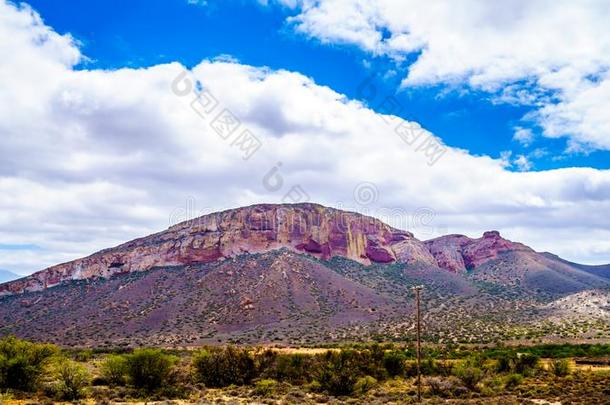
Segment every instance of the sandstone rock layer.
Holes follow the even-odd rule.
[[[438,267],[455,272],[465,271],[495,258],[503,251],[530,248],[502,239],[496,231],[488,232],[480,239],[472,239],[459,235],[451,235],[424,242],[419,241],[409,232],[395,229],[374,218],[351,212],[343,211],[314,204],[306,204],[257,205],[215,213],[175,225],[165,231],[132,241],[119,246],[101,251],[85,258],[54,266],[25,278],[0,285],[0,296],[45,289],[67,281],[111,276],[117,274],[150,270],[154,267],[188,265],[226,259],[248,253],[261,253],[284,248],[325,260],[335,256],[341,256],[364,264],[397,262]]]

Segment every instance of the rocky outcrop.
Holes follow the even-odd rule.
[[[301,204],[262,204],[211,214],[173,226],[165,231],[132,241],[116,247],[98,252],[88,257],[52,267],[25,278],[0,285],[0,296],[45,289],[67,281],[95,278],[106,278],[116,274],[145,271],[155,267],[188,265],[213,262],[248,253],[263,253],[283,248],[323,259],[340,256],[365,264],[400,262],[410,265],[415,264],[445,269],[454,272],[462,272],[494,259],[502,252],[512,250],[532,250],[523,245],[505,240],[495,231],[486,232],[481,239],[472,239],[462,235],[450,235],[423,242],[419,241],[409,232],[395,229],[374,218],[351,212],[343,211],[314,204],[305,203]]]
[[[429,251],[436,261],[438,266],[444,269],[456,272],[464,271],[466,268],[462,254],[463,247],[470,243],[472,240],[466,236],[460,235],[449,235],[427,241],[426,240],[425,244]]]
[[[422,242],[415,239],[411,233],[395,229],[374,218],[312,204],[257,205],[211,214],[173,226],[166,231],[132,241],[114,248],[105,250],[84,258],[49,268],[26,278],[0,286],[0,295],[41,290],[66,281],[111,276],[115,274],[138,271],[144,271],[156,266],[187,265],[225,259],[246,253],[259,253],[283,248],[325,259],[335,256],[342,256],[368,265],[373,262],[386,263],[397,261],[397,255],[392,246],[404,241],[415,246],[420,245],[419,250],[424,249]],[[403,250],[398,248],[399,255],[404,256]]]
[[[461,272],[478,267],[483,264],[498,257],[502,252],[513,251],[521,251],[534,252],[531,248],[519,243],[512,242],[501,237],[498,231],[489,231],[484,233],[482,237],[477,239],[472,239],[462,235],[449,235],[423,242],[435,259],[439,267],[454,272]]]
[[[413,264],[418,263],[430,266],[437,266],[437,262],[434,256],[430,252],[424,243],[414,238],[407,238],[392,245],[392,249],[394,252],[398,261],[409,264]]]

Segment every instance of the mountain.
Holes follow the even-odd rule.
[[[591,274],[608,279],[610,279],[610,264],[600,265],[586,265],[574,263],[563,259],[551,253],[545,252],[544,255],[553,260],[559,261],[568,265],[574,267]]]
[[[363,339],[403,340],[413,335],[413,285],[424,285],[425,330],[428,338],[435,341],[488,341],[533,336],[563,336],[567,333],[610,337],[606,307],[602,306],[593,316],[581,318],[586,324],[586,331],[570,329],[565,322],[569,312],[561,300],[574,294],[595,290],[594,296],[606,297],[610,281],[559,258],[536,252],[525,245],[504,239],[497,231],[490,231],[475,239],[460,235],[449,235],[422,242],[412,234],[389,226],[374,218],[309,203],[289,205],[263,204],[219,212],[175,225],[167,230],[67,263],[57,265],[22,279],[0,285],[0,334],[10,333],[33,339],[49,340],[66,345],[101,346],[152,344],[168,346],[232,341],[247,343],[282,342],[300,344]],[[588,302],[575,296],[574,305]]]
[[[23,277],[19,275],[14,273],[7,270],[0,269],[0,283],[4,283],[10,281],[15,280],[21,277]]]

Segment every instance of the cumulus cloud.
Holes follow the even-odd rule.
[[[166,228],[172,223],[209,212],[253,203],[290,201],[296,190],[305,192],[312,201],[375,215],[411,230],[423,239],[449,232],[479,236],[483,230],[498,228],[508,237],[531,244],[536,249],[553,251],[572,260],[610,262],[610,246],[599,241],[610,240],[610,178],[610,172],[586,168],[517,173],[506,170],[504,160],[470,155],[464,150],[448,148],[433,166],[425,151],[406,143],[394,129],[398,118],[382,115],[296,72],[249,66],[233,61],[203,61],[189,72],[178,63],[111,71],[73,69],[83,56],[71,37],[58,35],[27,7],[17,7],[1,2],[0,7],[0,33],[13,41],[0,41],[0,52],[11,57],[0,59],[2,90],[0,103],[0,244],[37,245],[37,250],[1,251],[0,267],[27,273]],[[224,108],[240,122],[240,128],[229,136],[211,123]],[[374,183],[379,196],[369,205],[354,200],[354,189],[364,182]],[[248,160],[236,139],[246,129],[260,141],[260,148]],[[177,79],[192,86],[191,92],[171,91]],[[205,116],[205,97],[217,103],[213,116]],[[283,180],[270,185],[267,181],[274,172]],[[437,140],[429,132],[421,130],[426,140]],[[390,212],[404,213],[400,218],[384,214]],[[203,92],[193,105],[197,88]]]
[[[518,155],[516,159],[515,158],[514,163],[518,168],[518,169],[522,171],[526,171],[530,170],[533,166],[531,162],[526,156],[522,155]]]
[[[522,145],[526,147],[531,145],[533,141],[534,137],[534,135],[531,129],[527,128],[520,127],[516,127],[514,132],[513,139],[514,140],[518,142]]]
[[[483,0],[450,1],[382,0],[300,0],[296,6],[297,14],[287,20],[296,31],[329,43],[343,43],[356,45],[374,55],[388,55],[402,61],[408,54],[416,54],[416,60],[407,69],[403,85],[413,86],[443,83],[453,85],[491,92],[496,100],[532,106],[532,113],[524,118],[534,121],[543,128],[543,135],[550,137],[568,137],[570,150],[610,149],[610,116],[604,112],[610,110],[610,28],[610,3],[603,0],[582,1],[552,0],[491,2]]]

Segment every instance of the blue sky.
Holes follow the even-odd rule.
[[[472,153],[497,157],[504,151],[526,156],[531,164],[530,171],[575,166],[579,167],[610,168],[610,152],[597,150],[581,152],[567,152],[566,138],[553,139],[537,136],[531,145],[524,146],[513,139],[515,127],[529,128],[537,135],[542,130],[533,123],[522,119],[533,108],[529,106],[493,102],[491,95],[485,92],[444,85],[432,85],[401,88],[402,75],[391,72],[406,71],[417,56],[417,52],[406,56],[406,60],[398,62],[384,55],[375,56],[352,44],[328,44],[294,31],[286,18],[298,14],[298,10],[285,7],[272,7],[245,0],[214,1],[192,4],[185,0],[155,1],[145,0],[123,1],[115,0],[78,2],[33,0],[29,2],[42,16],[46,22],[62,34],[71,33],[81,44],[81,50],[88,59],[77,67],[83,69],[116,69],[124,67],[136,68],[177,61],[190,68],[204,60],[227,54],[245,64],[299,72],[312,78],[318,84],[327,86],[352,98],[364,99],[358,91],[358,85],[374,74],[377,97],[365,100],[370,107],[380,111],[379,106],[386,96],[394,96],[400,101],[401,111],[397,114],[406,119],[418,121],[450,146],[466,149]],[[508,170],[521,170],[515,164]]]
[[[452,232],[479,238],[484,231],[498,229],[506,238],[583,263],[610,263],[610,69],[610,8],[606,1],[574,2],[570,0],[435,2],[434,6],[417,0],[361,0],[95,1],[33,0],[22,3],[0,0],[0,60],[0,268],[26,274],[164,229],[182,220],[225,209],[260,203],[294,202],[292,191],[300,189],[305,200],[373,215],[424,240]],[[245,130],[256,137],[260,147],[251,155],[242,154],[231,134],[221,134],[196,106],[205,94],[216,100],[214,114],[228,110]],[[174,89],[177,79],[192,86],[184,95]],[[282,181],[278,190],[267,182],[272,174]],[[397,125],[408,124],[409,133],[399,133]],[[400,110],[387,109],[391,99]]]

